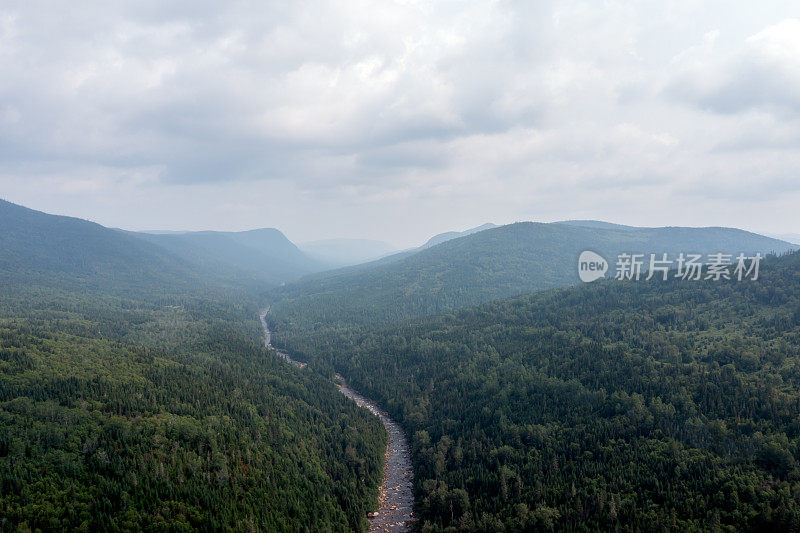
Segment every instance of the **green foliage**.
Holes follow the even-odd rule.
[[[0,201],[0,518],[0,530],[165,531],[203,530],[278,531],[349,531],[366,529],[365,513],[375,506],[387,436],[378,419],[344,398],[327,378],[286,365],[263,347],[256,305],[245,289],[259,281],[220,273],[132,236],[77,219],[47,215]]]
[[[175,234],[158,234],[130,233],[130,235],[159,246],[165,249],[193,265],[199,264],[208,267],[214,267],[217,272],[223,271],[232,272],[241,271],[240,280],[245,276],[258,280],[261,285],[277,286],[281,283],[296,279],[303,275],[325,269],[325,265],[310,258],[300,250],[279,231],[271,227],[243,232],[222,232],[206,231]]]
[[[338,370],[349,377],[354,386],[380,403],[406,427],[412,437],[417,512],[422,530],[528,531],[533,530],[788,530],[800,527],[800,320],[800,253],[764,262],[760,281],[732,282],[602,282],[489,303],[450,314],[378,326],[317,328],[277,329],[272,339],[325,371]]]
[[[125,299],[86,297],[71,292],[41,290],[1,297],[0,330],[0,513],[3,530],[25,529],[62,530],[220,530],[297,530],[299,524],[310,530],[362,530],[365,515],[377,497],[386,437],[380,422],[342,397],[328,379],[287,366],[257,343],[261,336],[255,306],[177,294],[169,305]]]
[[[270,298],[273,302],[272,320],[276,330],[312,330],[318,328],[370,324],[445,312],[500,298],[577,284],[577,261],[581,252],[588,249],[601,253],[610,263],[613,271],[616,255],[622,252],[661,253],[697,252],[702,253],[727,252],[786,252],[788,243],[738,230],[725,228],[596,228],[557,224],[541,224],[527,222],[490,229],[445,242],[411,255],[397,254],[402,258],[389,263],[389,258],[368,264],[314,276],[272,291]]]
[[[139,297],[140,288],[155,288],[162,293],[166,287],[201,291],[219,296],[233,288],[245,289],[252,294],[322,268],[318,263],[308,258],[277,230],[264,229],[237,233],[201,232],[182,235],[149,235],[110,229],[88,221],[70,217],[50,215],[0,200],[0,287],[47,287],[65,290],[98,291],[103,295],[112,294]]]

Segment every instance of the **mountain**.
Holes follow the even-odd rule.
[[[80,286],[119,290],[164,283],[185,283],[198,280],[198,273],[190,262],[122,232],[106,228],[98,224],[77,218],[47,214],[0,200],[0,280],[9,284],[31,282],[57,287]]]
[[[396,262],[411,256],[422,250],[450,240],[469,235],[488,229],[498,227],[491,223],[487,223],[480,226],[466,230],[461,232],[453,231],[438,234],[432,237],[421,246],[411,248],[398,251],[394,250],[369,258],[364,255],[364,261],[350,264],[352,268],[351,272],[358,271],[380,265],[385,265]],[[338,273],[344,272],[347,270],[341,269]],[[326,277],[323,272],[322,277]]]
[[[226,232],[208,231],[173,233],[130,233],[136,237],[149,243],[154,244],[186,261],[193,262],[215,270],[222,276],[227,268],[233,273],[240,272],[269,285],[276,285],[297,279],[304,275],[329,269],[331,265],[312,258],[302,251],[274,227],[240,232]]]
[[[0,200],[0,505],[3,531],[225,531],[242,530],[265,531],[367,531],[366,512],[376,507],[387,435],[379,420],[344,397],[327,377],[287,365],[264,346],[258,312],[261,300],[235,283],[212,265],[180,256],[135,235],[71,217],[52,216]],[[268,232],[250,232],[224,240],[248,247],[274,246],[281,236]],[[184,239],[185,250],[204,248]]]
[[[346,266],[360,264],[387,256],[397,251],[395,247],[385,242],[375,240],[359,239],[328,239],[298,244],[299,249],[311,257],[323,263],[339,266]]]
[[[428,248],[447,241],[450,240],[469,235],[482,231],[498,227],[492,223],[485,223],[483,225],[459,232],[453,231],[438,234],[430,238],[426,243],[421,246],[422,249]]]
[[[594,220],[568,220],[564,221],[556,222],[556,224],[561,224],[580,227],[607,229],[629,230],[638,229],[636,227]]]
[[[800,234],[796,233],[787,233],[783,234],[765,234],[774,238],[782,240],[798,245],[800,245]]]
[[[331,275],[337,275],[346,272],[357,272],[377,266],[394,263],[411,256],[422,250],[450,240],[469,235],[488,229],[498,227],[490,222],[461,232],[452,231],[439,234],[432,237],[425,243],[420,246],[398,251],[393,250],[370,257],[366,254],[362,254],[362,261],[357,262],[341,263],[338,265],[345,268],[338,269],[334,272],[330,272]],[[325,272],[317,276],[311,276],[314,278],[325,277],[329,274]],[[317,256],[318,259],[326,259],[322,256]],[[313,250],[308,250],[313,257]],[[328,259],[334,259],[333,256]]]
[[[164,284],[183,285],[193,283],[242,286],[250,290],[258,290],[296,279],[306,274],[326,269],[327,265],[308,257],[276,229],[262,229],[240,232],[193,232],[148,234],[111,229],[82,219],[48,214],[0,200],[0,279],[9,282],[30,280],[53,286],[64,284],[109,290],[139,290]]]
[[[315,324],[359,324],[438,313],[499,298],[578,283],[577,262],[579,254],[586,249],[601,253],[613,266],[617,255],[624,252],[667,253],[673,256],[681,252],[689,253],[740,252],[783,253],[793,248],[789,243],[731,228],[648,228],[610,229],[560,224],[548,224],[525,222],[489,229],[433,246],[390,263],[380,262],[318,275],[272,291],[274,324],[278,330],[283,321],[287,327],[311,327]]]
[[[384,406],[412,435],[417,516],[424,531],[793,531],[800,528],[800,427],[797,417],[800,395],[800,253],[765,259],[758,280],[687,281],[678,279],[626,282],[610,280],[501,300],[447,314],[385,324],[335,330],[277,332],[285,346],[317,367],[349,376],[351,384]]]

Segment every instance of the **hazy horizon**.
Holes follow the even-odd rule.
[[[327,237],[298,240],[291,235],[283,228],[275,226],[267,226],[232,228],[221,228],[202,226],[187,229],[122,227],[106,225],[101,221],[77,214],[62,213],[55,211],[42,211],[49,214],[67,216],[83,219],[114,229],[153,234],[178,234],[194,232],[214,231],[227,232],[242,232],[260,229],[277,229],[282,233],[293,243],[301,247],[311,245],[340,240],[364,241],[391,245],[397,251],[413,248],[423,245],[430,239],[438,235],[451,232],[464,232],[488,224],[494,224],[498,226],[523,222],[546,223],[553,223],[582,220],[587,221],[595,221],[634,227],[662,227],[666,226],[703,227],[731,227],[800,245],[800,233],[786,232],[771,232],[735,226],[723,226],[719,224],[711,224],[703,226],[690,226],[678,223],[668,223],[661,226],[655,226],[628,224],[614,220],[586,219],[522,220],[515,220],[504,223],[497,223],[488,219],[465,227],[445,228],[433,230],[426,236],[417,241],[408,241],[403,244],[397,244],[386,238],[371,238],[348,235],[334,235]],[[17,204],[32,209],[40,210],[29,205]],[[6,198],[0,198],[13,203],[18,203]]]

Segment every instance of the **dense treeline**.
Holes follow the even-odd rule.
[[[342,397],[328,379],[284,364],[262,346],[256,307],[248,300],[211,298],[182,291],[174,294],[157,287],[143,287],[140,299],[95,291],[90,294],[6,284],[0,295],[0,530],[188,530],[362,530],[365,526],[365,513],[375,505],[387,435],[378,420]]]
[[[217,259],[176,253],[122,232],[74,218],[47,215],[0,200],[0,509],[0,531],[134,531],[141,530],[352,531],[366,528],[365,512],[375,508],[387,436],[378,419],[344,398],[327,378],[286,365],[263,347],[257,304],[264,277],[218,264]]]
[[[759,281],[727,282],[603,282],[490,303],[456,313],[380,326],[340,327],[290,329],[279,314],[273,340],[327,373],[335,369],[347,375],[354,386],[380,403],[412,434],[417,511],[422,529],[521,531],[535,529],[605,530],[791,530],[800,526],[800,253],[765,262]]]
[[[295,278],[301,273],[316,270],[309,260],[276,230],[260,230],[231,234],[207,232],[183,235],[149,235],[112,229],[81,219],[47,214],[0,200],[0,281],[28,287],[48,287],[64,290],[97,290],[119,294],[126,291],[134,293],[143,287],[192,289],[221,296],[220,289],[243,288],[253,294]],[[259,269],[253,265],[257,260]]]
[[[400,253],[393,262],[391,257],[367,264],[313,276],[272,290],[273,318],[276,329],[309,331],[315,328],[371,324],[441,313],[482,303],[487,301],[580,283],[576,267],[579,254],[587,249],[603,254],[613,271],[617,255],[622,252],[667,253],[674,259],[679,252],[716,253],[786,252],[792,245],[740,230],[725,228],[599,228],[525,222],[494,228],[445,242],[414,254]]]

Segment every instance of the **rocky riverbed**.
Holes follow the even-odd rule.
[[[343,377],[337,374],[338,388],[347,397],[353,400],[356,404],[369,410],[381,420],[389,436],[389,440],[385,454],[384,473],[379,495],[379,509],[369,514],[370,532],[402,532],[409,531],[409,524],[414,520],[413,509],[413,471],[408,440],[401,427],[371,399],[365,397],[349,387]],[[271,335],[266,318],[269,308],[261,310],[260,317],[265,333],[265,346],[270,349],[287,362],[299,368],[305,367],[306,363],[295,360],[290,355],[271,346]]]
[[[341,392],[360,406],[364,407],[380,418],[389,435],[389,441],[386,452],[383,481],[381,486],[379,498],[379,509],[370,515],[370,532],[401,532],[409,530],[409,524],[413,519],[413,472],[408,439],[400,426],[393,420],[374,402],[350,388],[341,376],[336,376],[344,383],[338,385]]]

